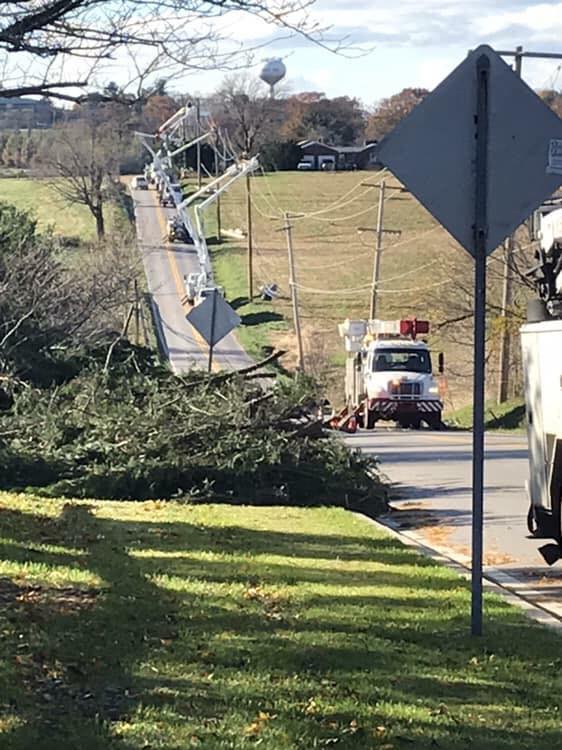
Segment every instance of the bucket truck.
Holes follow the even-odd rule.
[[[562,207],[540,216],[539,247],[535,255],[537,263],[529,272],[539,297],[529,302],[526,323],[521,328],[522,359],[524,376],[530,472],[527,488],[529,498],[528,527],[530,532],[538,536],[552,538],[562,547],[562,259]]]
[[[372,429],[377,421],[388,420],[396,421],[403,427],[420,428],[422,421],[435,430],[441,428],[443,405],[440,398],[439,387],[432,373],[431,353],[425,341],[417,339],[418,335],[429,333],[429,322],[414,319],[390,321],[374,320],[347,320],[339,326],[339,332],[344,341],[346,353],[346,374],[345,389],[347,414],[357,414],[365,428]],[[443,355],[439,355],[439,372],[443,372],[444,364]]]

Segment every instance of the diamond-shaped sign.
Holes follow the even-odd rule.
[[[192,309],[186,317],[187,321],[196,329],[205,340],[210,347],[214,346],[241,323],[240,318],[217,290],[208,295],[197,305]]]
[[[485,252],[490,253],[548,196],[562,183],[562,122],[489,46],[483,45],[475,50],[419,105],[379,144],[378,157],[407,187],[464,248],[474,255],[475,187],[475,148],[477,88],[476,63],[483,54],[490,60],[489,97],[487,203],[488,230]]]

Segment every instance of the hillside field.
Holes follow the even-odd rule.
[[[76,240],[85,241],[94,241],[96,237],[95,222],[94,218],[86,206],[74,204],[70,205],[53,189],[48,180],[27,178],[0,178],[0,201],[15,205],[17,208],[31,212],[37,219],[39,229],[44,230],[51,229],[57,235]],[[119,227],[123,219],[123,213],[114,205],[109,205],[106,214],[106,219],[108,231]]]
[[[394,189],[400,185],[392,175],[373,171],[324,173],[288,172],[255,175],[252,180],[255,292],[262,283],[274,281],[281,287],[282,296],[271,305],[255,300],[252,304],[242,305],[242,298],[247,295],[246,270],[246,242],[229,239],[212,251],[219,282],[226,286],[228,297],[237,300],[238,312],[252,323],[250,328],[241,331],[241,340],[255,350],[267,343],[290,349],[285,361],[289,366],[295,363],[296,346],[292,330],[292,313],[289,295],[287,241],[283,215],[285,211],[296,214],[291,222],[306,360],[309,371],[325,380],[335,401],[342,398],[344,351],[336,326],[346,318],[368,317],[374,254],[379,181],[384,178],[387,186],[383,227],[395,231],[384,235],[381,259],[378,316],[391,319],[412,316],[432,321],[432,349],[445,352],[448,374],[447,408],[456,409],[470,401],[472,358],[472,259],[410,194]],[[246,199],[245,180],[238,181],[221,198],[222,227],[246,230]],[[496,375],[494,332],[498,326],[490,322],[489,386],[493,395]],[[209,235],[215,231],[215,208],[209,208],[206,222]],[[489,264],[497,279],[503,266],[496,252]],[[500,287],[490,271],[489,291],[492,302]],[[442,325],[457,314],[464,321],[450,327]]]

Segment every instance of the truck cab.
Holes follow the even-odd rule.
[[[361,410],[364,427],[373,429],[377,421],[396,421],[400,426],[420,429],[422,422],[434,429],[442,427],[442,405],[438,383],[433,375],[431,353],[425,341],[417,340],[417,333],[429,332],[429,325],[422,321],[346,321],[340,328],[340,334],[345,338],[348,355],[346,369],[346,401],[349,409]],[[439,367],[442,372],[443,366],[441,357]]]

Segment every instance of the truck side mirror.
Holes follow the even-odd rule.
[[[443,374],[445,370],[445,360],[444,353],[440,352],[438,356],[438,368],[439,374]]]

